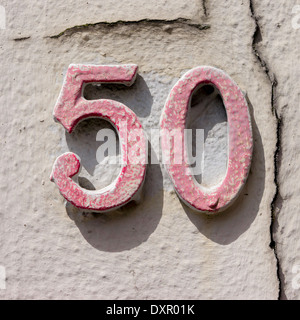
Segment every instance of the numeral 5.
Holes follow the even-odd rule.
[[[135,131],[142,132],[142,126],[134,112],[123,104],[112,100],[102,99],[94,101],[88,101],[84,99],[82,93],[84,84],[93,82],[106,83],[120,83],[128,86],[132,85],[135,80],[138,69],[136,65],[108,66],[80,65],[70,65],[68,69],[62,89],[54,110],[54,118],[63,125],[68,132],[71,133],[80,120],[95,117],[102,118],[110,122],[117,129],[121,146],[122,166],[120,173],[116,180],[110,185],[100,190],[92,191],[81,188],[81,187],[71,179],[78,174],[80,169],[80,160],[78,156],[73,153],[68,152],[57,158],[54,164],[51,176],[51,180],[55,182],[64,198],[75,206],[81,209],[94,211],[105,212],[118,208],[134,199],[141,188],[145,179],[146,169],[146,140],[144,134],[140,135],[137,141]],[[134,161],[135,151],[139,149],[139,161]]]

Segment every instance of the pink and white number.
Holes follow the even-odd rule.
[[[54,118],[63,125],[67,131],[71,133],[80,120],[92,117],[98,117],[108,120],[117,128],[121,144],[123,165],[118,178],[109,186],[101,190],[91,191],[82,188],[71,178],[79,173],[80,165],[80,160],[78,156],[69,152],[62,155],[56,159],[52,171],[51,178],[58,187],[65,199],[80,209],[104,212],[115,209],[133,200],[142,186],[145,178],[147,153],[145,137],[142,133],[136,141],[136,134],[130,135],[134,130],[141,130],[142,126],[134,112],[124,105],[116,101],[104,99],[93,101],[84,100],[82,93],[84,84],[89,82],[110,83],[119,83],[129,86],[134,83],[137,72],[137,65],[106,66],[84,65],[70,65],[58,100],[54,110]],[[224,72],[216,68],[203,66],[195,68],[186,73],[175,85],[169,95],[161,116],[161,126],[162,132],[175,130],[184,131],[193,92],[202,85],[207,84],[213,85],[220,91],[226,110],[229,130],[228,134],[229,156],[226,175],[223,181],[218,185],[209,189],[202,187],[194,178],[185,152],[182,164],[169,162],[166,167],[178,196],[191,208],[200,212],[215,213],[225,210],[237,197],[246,181],[251,163],[253,144],[251,122],[247,104],[243,94],[235,82]],[[167,149],[169,136],[163,134],[161,143],[163,154]],[[137,157],[140,161],[128,161],[129,154],[132,158]],[[122,122],[126,124],[127,132],[121,129]]]
[[[225,73],[217,68],[203,66],[197,67],[187,72],[175,85],[170,93],[162,113],[161,122],[161,129],[169,131],[176,129],[181,132],[185,129],[187,116],[193,92],[203,84],[210,84],[215,86],[219,91],[222,96],[227,115],[229,133],[229,147],[228,152],[229,156],[226,175],[223,181],[218,185],[210,189],[205,188],[196,181],[193,175],[185,152],[183,164],[179,165],[175,163],[165,164],[174,185],[176,191],[179,196],[188,206],[197,211],[211,213],[219,212],[225,210],[237,197],[246,181],[250,167],[252,155],[253,142],[251,124],[247,103],[243,94],[235,82]],[[164,153],[168,144],[168,136],[162,136],[162,152]]]
[[[123,104],[112,100],[104,99],[88,101],[83,97],[82,93],[84,84],[93,82],[106,83],[120,83],[128,86],[132,85],[135,80],[138,67],[134,65],[110,66],[80,65],[70,65],[68,69],[62,89],[54,110],[54,118],[63,125],[70,134],[78,123],[78,122],[84,119],[95,117],[99,117],[108,120],[118,131],[121,145],[122,163],[122,167],[119,175],[115,181],[107,187],[100,190],[92,191],[82,188],[72,180],[72,177],[78,174],[80,169],[80,160],[78,156],[73,153],[68,152],[57,158],[54,164],[51,176],[51,180],[55,182],[64,198],[78,208],[86,210],[105,212],[115,209],[133,200],[142,186],[145,178],[146,170],[146,140],[144,134],[140,135],[138,141],[135,134],[129,133],[142,129],[141,124],[134,112]],[[138,161],[128,158],[137,150],[139,150]],[[121,130],[124,125],[127,130]]]

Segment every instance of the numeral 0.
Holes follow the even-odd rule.
[[[166,130],[178,129],[183,131],[185,129],[187,116],[192,94],[202,84],[212,84],[218,89],[223,99],[227,115],[229,132],[229,156],[226,176],[222,183],[210,189],[207,189],[197,183],[190,171],[186,154],[182,165],[171,163],[166,165],[167,170],[171,178],[177,193],[182,200],[190,207],[201,212],[217,212],[226,209],[234,200],[238,195],[247,178],[251,162],[253,144],[250,117],[247,104],[243,94],[239,88],[230,77],[220,70],[212,67],[197,67],[186,73],[174,86],[170,93],[162,113],[161,122],[161,129]],[[162,152],[166,151],[167,137],[162,136]]]

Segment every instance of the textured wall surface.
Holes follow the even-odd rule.
[[[300,168],[297,162],[299,149],[298,118],[299,90],[296,85],[299,75],[299,53],[297,39],[300,35],[293,11],[297,1],[220,0],[190,1],[157,0],[145,1],[101,0],[77,1],[40,1],[1,1],[6,13],[6,27],[0,30],[1,87],[0,224],[0,264],[6,271],[5,288],[0,289],[0,299],[286,299],[300,299],[300,272],[298,198]],[[215,216],[194,213],[177,198],[163,165],[149,164],[141,202],[108,214],[81,213],[70,205],[66,205],[56,186],[48,180],[55,159],[64,152],[71,151],[79,155],[83,166],[79,181],[84,188],[97,189],[109,184],[118,174],[119,166],[97,164],[96,155],[100,142],[96,140],[97,131],[109,125],[105,121],[92,119],[81,122],[72,134],[68,134],[60,124],[53,122],[52,113],[67,69],[70,63],[108,64],[136,63],[139,67],[139,74],[133,87],[87,86],[85,96],[89,99],[108,98],[123,102],[135,112],[147,133],[153,128],[158,128],[162,109],[172,87],[184,72],[199,65],[213,66],[224,70],[239,86],[247,97],[251,116],[254,142],[253,161],[247,182],[237,201],[227,211]],[[195,121],[189,126],[204,129],[205,151],[203,182],[213,186],[225,175],[227,164],[227,134],[226,113],[221,99],[216,95],[205,96],[201,93],[193,98]],[[158,150],[157,141],[151,141],[151,149]]]

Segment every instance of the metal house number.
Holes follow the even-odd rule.
[[[87,101],[83,96],[83,86],[87,83],[120,83],[129,86],[134,83],[139,68],[135,65],[106,66],[86,65],[70,65],[68,69],[60,95],[54,109],[54,117],[70,133],[74,130],[79,121],[93,117],[97,117],[107,120],[117,129],[121,146],[122,167],[118,176],[112,184],[105,188],[98,190],[87,190],[79,186],[72,178],[79,173],[80,165],[80,158],[73,153],[68,152],[58,157],[54,163],[51,178],[64,198],[78,208],[85,210],[101,212],[111,211],[124,205],[135,198],[142,186],[146,175],[147,145],[145,136],[141,134],[138,138],[134,132],[143,128],[134,111],[123,104],[113,100],[103,99]],[[191,208],[199,212],[214,213],[221,212],[231,205],[238,196],[247,179],[251,163],[253,144],[251,122],[246,100],[242,92],[234,81],[223,71],[212,67],[200,66],[189,71],[181,77],[172,89],[168,97],[161,116],[160,126],[163,133],[176,129],[182,132],[185,128],[189,106],[193,92],[202,84],[212,84],[220,91],[226,111],[228,123],[228,162],[226,175],[221,183],[211,188],[205,188],[196,181],[186,158],[186,152],[181,164],[170,162],[166,167],[177,194],[183,202]],[[163,134],[161,141],[162,151],[164,155],[168,141],[167,135]],[[125,122],[126,133],[122,128]],[[131,161],[137,157],[140,161]]]

